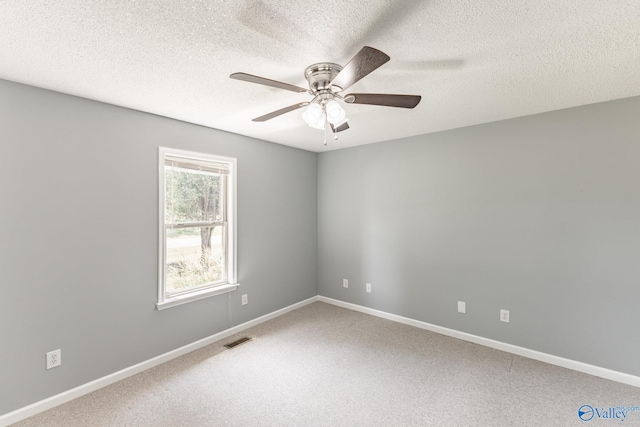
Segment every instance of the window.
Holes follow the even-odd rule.
[[[236,159],[228,158],[161,147],[159,151],[160,171],[159,200],[159,283],[157,308],[162,309],[236,289],[235,198],[235,180]]]

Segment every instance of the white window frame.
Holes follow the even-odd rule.
[[[159,242],[158,293],[156,306],[158,310],[164,309],[236,290],[239,285],[237,281],[237,228],[236,224],[237,198],[237,160],[233,158],[164,147],[159,147],[159,203],[158,207],[159,215]],[[165,211],[165,160],[167,156],[183,158],[189,160],[204,162],[227,163],[230,171],[227,177],[226,211],[227,231],[226,258],[226,282],[202,289],[196,289],[173,296],[167,296],[165,290],[166,238]]]

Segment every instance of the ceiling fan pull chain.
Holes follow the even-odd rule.
[[[326,123],[325,121],[324,132],[324,140],[323,142],[324,146],[327,146],[327,130]]]

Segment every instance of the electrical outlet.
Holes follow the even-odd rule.
[[[500,309],[500,321],[507,323],[509,323],[510,319],[510,314],[509,310]]]
[[[46,353],[46,369],[50,369],[61,365],[61,351],[62,350],[59,349],[49,352]]]
[[[371,293],[372,291],[372,285],[370,283],[366,283],[366,287],[365,288],[367,293]]]
[[[343,279],[343,286],[344,288],[348,288],[348,279]]]
[[[248,294],[243,294],[241,297],[242,300],[242,304],[243,306],[248,304]]]
[[[458,301],[458,312],[461,313],[465,314],[466,312],[466,303],[462,301]]]

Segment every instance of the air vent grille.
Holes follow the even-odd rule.
[[[224,345],[225,348],[231,349],[236,347],[240,345],[250,341],[254,339],[251,337],[242,337],[230,343]]]

